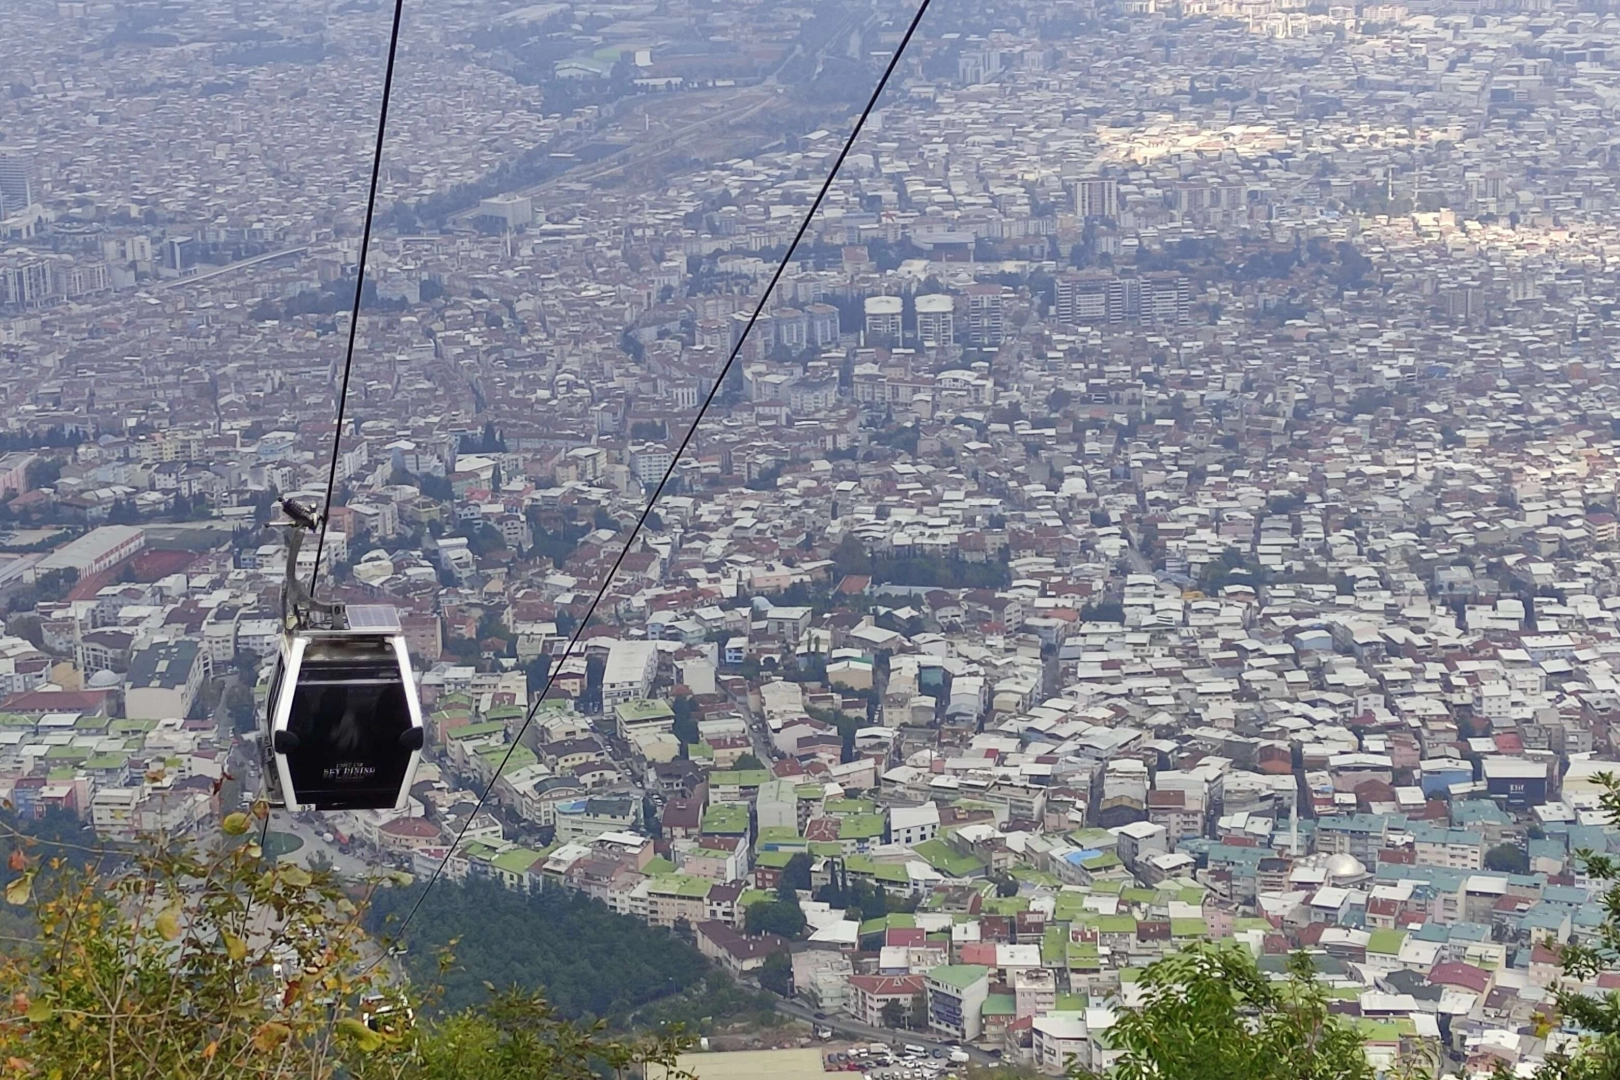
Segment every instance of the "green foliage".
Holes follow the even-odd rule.
[[[762,966],[758,976],[760,984],[763,988],[784,998],[792,998],[794,990],[793,973],[790,955],[786,952],[777,952],[768,957]]]
[[[1243,553],[1237,547],[1227,547],[1218,558],[1205,565],[1199,576],[1199,590],[1210,595],[1216,594],[1227,585],[1240,583],[1258,586],[1262,581],[1262,576],[1250,567]]]
[[[513,991],[497,992],[485,1007],[456,1013],[430,1026],[404,1034],[400,1055],[406,1062],[402,1068],[385,1059],[362,1058],[353,1072],[354,1080],[484,1080],[495,1077],[529,1080],[593,1080],[606,1075],[645,1074],[647,1065],[664,1066],[670,1078],[687,1076],[673,1069],[674,1057],[692,1042],[681,1035],[662,1035],[641,1041],[609,1037],[604,1023],[584,1024],[566,1021],[540,996]]]
[[[780,876],[780,883],[790,888],[808,891],[812,885],[812,876],[813,860],[809,854],[801,852],[790,857]]]
[[[751,934],[775,933],[790,940],[799,936],[805,928],[806,920],[802,910],[797,903],[778,900],[757,902],[748,906],[746,913],[746,933]]]
[[[487,1000],[489,985],[542,989],[562,1018],[621,1017],[659,998],[696,986],[706,975],[709,967],[697,950],[664,930],[616,913],[598,901],[561,889],[525,896],[490,882],[473,881],[463,886],[442,881],[430,891],[409,930],[407,966],[414,978],[431,978],[442,987],[444,1008],[461,1009]],[[418,888],[381,890],[374,898],[368,925],[385,938],[391,930],[390,916],[402,916],[416,900]],[[442,974],[431,968],[433,952],[454,942],[458,963]]]
[[[1123,624],[1125,620],[1125,613],[1121,602],[1110,598],[1106,598],[1096,602],[1083,605],[1080,613],[1082,621],[1091,622],[1109,622]]]
[[[757,756],[751,753],[745,753],[737,758],[733,766],[736,770],[758,770],[766,768]]]
[[[703,982],[683,993],[661,999],[632,1013],[628,1019],[639,1029],[651,1026],[655,1030],[673,1026],[698,1034],[709,1033],[740,1019],[758,1027],[772,1027],[782,1022],[781,1015],[775,1011],[775,1001],[769,993],[739,984],[723,968],[712,968]]]
[[[974,588],[998,589],[1007,587],[1011,581],[1010,567],[1004,562],[970,563],[962,560],[935,556],[871,557],[847,564],[840,562],[836,569],[841,574],[869,574],[876,583],[932,587],[945,589]]]
[[[1511,843],[1504,843],[1487,850],[1485,857],[1485,868],[1493,871],[1523,875],[1529,873],[1529,859],[1526,851]]]
[[[1139,1005],[1121,1010],[1108,1037],[1122,1055],[1111,1075],[1119,1080],[1373,1080],[1358,1032],[1329,1012],[1325,991],[1316,981],[1309,957],[1299,952],[1289,958],[1287,980],[1275,983],[1259,970],[1251,954],[1241,946],[1205,943],[1155,962],[1145,970],[1139,983],[1143,996]]]
[[[498,992],[485,1007],[412,1023],[416,1002],[397,984],[363,931],[364,903],[346,894],[327,873],[267,863],[252,837],[268,810],[260,803],[252,812],[227,815],[220,836],[205,844],[158,842],[129,846],[118,861],[70,842],[6,833],[8,880],[3,891],[11,911],[28,910],[33,937],[0,959],[0,990],[11,1009],[0,1029],[0,1073],[9,1078],[102,1076],[130,1080],[477,1080],[495,1076],[526,1080],[581,1080],[672,1064],[692,1040],[674,1033],[634,1039],[608,1036],[601,1026],[569,1023],[535,993]]]
[[[697,704],[695,698],[688,694],[680,694],[671,699],[671,706],[675,714],[673,724],[672,732],[683,745],[694,745],[702,741],[697,719]]]
[[[906,1008],[897,1000],[892,999],[884,1003],[880,1011],[880,1016],[883,1026],[894,1029],[900,1029],[906,1022]]]
[[[1534,1080],[1608,1080],[1620,1073],[1620,992],[1587,993],[1567,985],[1555,989],[1557,1007],[1565,1028],[1581,1032],[1580,1044],[1571,1051],[1551,1054],[1534,1075]],[[1590,879],[1608,883],[1597,903],[1605,914],[1594,941],[1564,945],[1561,956],[1564,975],[1578,982],[1589,982],[1602,973],[1615,970],[1615,958],[1620,949],[1620,859],[1584,850],[1576,853]],[[1593,778],[1604,788],[1599,802],[1611,823],[1620,824],[1620,776],[1602,772]]]

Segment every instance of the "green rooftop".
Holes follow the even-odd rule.
[[[839,820],[839,840],[869,840],[881,837],[885,829],[885,822],[882,815],[874,813],[856,813]]]
[[[916,845],[913,850],[916,855],[942,874],[952,877],[965,878],[982,871],[985,867],[985,862],[975,857],[956,853],[945,841],[935,838]]]
[[[826,813],[830,815],[846,814],[866,814],[877,813],[877,804],[869,800],[856,798],[834,798],[826,800],[824,807]]]
[[[504,737],[507,728],[504,722],[496,721],[487,721],[479,723],[473,723],[450,729],[445,732],[445,738],[455,741],[499,735]]]
[[[861,923],[859,932],[861,936],[884,932],[888,929],[913,929],[917,926],[914,915],[903,913],[890,913],[883,916],[866,920]]]
[[[959,991],[963,991],[987,976],[990,969],[982,965],[966,964],[945,965],[931,969],[926,973],[928,979]]]
[[[748,808],[740,804],[717,803],[708,807],[703,815],[701,830],[704,834],[723,835],[746,835],[749,827],[749,817]]]
[[[648,879],[648,892],[653,895],[672,896],[688,899],[706,898],[713,883],[708,880],[681,874],[670,874]]]
[[[765,769],[735,769],[710,772],[709,778],[711,789],[723,786],[735,786],[745,788],[757,788],[771,779],[771,773]]]
[[[504,743],[487,747],[477,750],[478,756],[498,767],[505,760],[507,771],[514,771],[539,762],[536,754],[528,747],[520,744],[510,748],[511,752],[510,758],[505,757],[510,746]]]
[[[660,856],[656,856],[647,863],[642,872],[649,877],[654,877],[673,873],[677,869],[671,861]]]
[[[1366,949],[1367,953],[1375,953],[1383,955],[1395,955],[1399,953],[1406,936],[1403,931],[1394,929],[1378,929],[1371,932]]]
[[[1053,874],[1024,867],[1017,867],[1010,871],[1011,876],[1021,884],[1054,889],[1059,888],[1061,881]]]
[[[1012,916],[1028,910],[1030,903],[1029,898],[1020,896],[1008,897],[990,897],[984,901],[982,908],[983,913],[1000,916]]]
[[[490,861],[493,866],[505,872],[521,874],[527,872],[534,863],[542,858],[539,852],[525,848],[516,848],[498,854]]]
[[[1014,994],[1001,994],[993,993],[988,995],[983,1003],[981,1010],[981,1016],[1013,1017],[1016,1013],[1016,999]]]
[[[618,704],[614,709],[615,716],[621,723],[632,724],[650,723],[664,720],[674,721],[674,711],[667,702],[647,699],[638,699]]]
[[[1050,926],[1045,929],[1041,945],[1041,958],[1044,966],[1057,966],[1063,964],[1068,937],[1067,933],[1062,926]]]

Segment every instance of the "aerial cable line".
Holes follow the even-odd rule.
[[[317,582],[331,508],[335,492],[347,398],[361,312],[364,283],[373,223],[402,16],[403,0],[395,0],[366,210],[357,267],[357,276],[346,351],[337,403],[336,420],[323,509],[321,513],[309,588],[312,595]]]
[[[393,935],[394,942],[401,940],[497,783],[565,663],[573,657],[577,645],[634,544],[718,394],[743,347],[824,200],[841,167],[890,80],[932,0],[920,0],[913,17],[774,272],[694,418],[562,654],[551,666],[545,685],[530,704],[519,729],[448,849],[433,871],[423,889]],[[389,954],[385,950],[365,969],[369,970]]]
[[[395,0],[371,172],[366,212],[361,241],[350,327],[336,410],[336,419],[323,509],[320,517],[318,538],[310,579],[311,594],[317,583],[329,516],[335,492],[336,474],[341,454],[341,437],[361,309],[364,278],[374,220],[374,212],[380,176],[381,161],[402,19],[403,0]],[[270,815],[268,806],[261,827],[259,843],[262,861],[269,830]],[[296,567],[289,567],[289,575],[295,575]]]

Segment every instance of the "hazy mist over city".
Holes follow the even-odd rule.
[[[1133,1062],[1157,963],[1208,948],[1280,987],[1312,970],[1329,1028],[1365,1052],[1366,1074],[1588,1078],[1565,1055],[1620,1068],[1620,1030],[1580,1011],[1619,987],[1606,919],[1604,852],[1620,851],[1615,723],[1620,720],[1620,12],[1607,0],[931,0],[924,11],[897,0],[403,0],[391,70],[395,0],[2,0],[0,28],[0,785],[6,830],[124,847],[151,835],[208,845],[243,828],[270,863],[373,892],[360,957],[399,985],[438,985],[446,1009],[476,1006],[488,983],[542,988],[562,1015],[637,1033],[684,1021],[693,1076],[800,1078],[849,1069],[875,1080],[1104,1073]],[[299,720],[325,686],[394,757],[327,769],[317,796],[298,757],[337,720]],[[300,513],[312,528],[293,569],[337,614],[283,592]],[[313,682],[325,632],[345,663]],[[456,940],[461,966],[439,975],[433,950]]]

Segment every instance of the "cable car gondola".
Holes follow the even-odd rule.
[[[283,598],[283,636],[271,686],[261,739],[264,773],[272,802],[291,810],[404,809],[425,740],[421,710],[404,635],[395,608],[385,605],[349,605],[317,602],[297,576],[298,555],[304,534],[319,527],[315,513],[303,505],[288,499],[281,504],[291,520]]]

